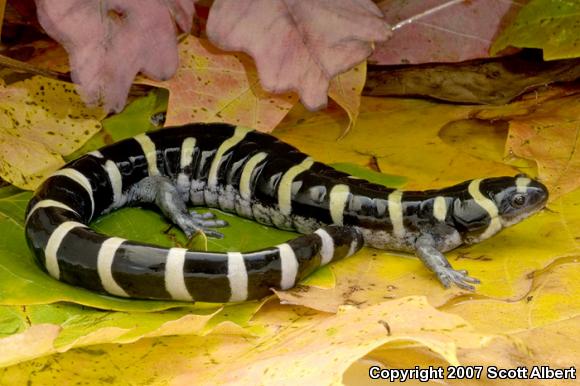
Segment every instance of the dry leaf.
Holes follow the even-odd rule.
[[[49,174],[65,163],[61,156],[70,154],[83,145],[90,137],[101,129],[100,119],[105,115],[101,110],[87,108],[74,91],[74,86],[67,83],[40,77],[35,77],[6,86],[3,82],[0,86],[0,151],[0,177],[23,189],[33,189]]]
[[[537,106],[533,113],[510,120],[510,129],[505,152],[524,158],[537,161],[539,178],[548,186],[552,200],[564,194],[572,191],[580,187],[580,95],[574,95],[569,97],[547,101]]]
[[[366,62],[363,62],[347,72],[336,76],[331,80],[328,95],[336,102],[347,112],[349,119],[349,124],[344,130],[342,135],[345,136],[356,123],[359,114],[361,98],[361,93],[366,81]]]
[[[193,122],[223,122],[255,128],[264,131],[271,131],[280,121],[295,103],[297,99],[296,94],[273,95],[263,90],[260,86],[257,73],[249,58],[243,54],[231,54],[218,50],[206,41],[189,35],[179,44],[180,68],[172,79],[160,82],[141,78],[137,82],[169,89],[170,93],[167,112],[166,125],[178,125]]]
[[[522,94],[555,82],[570,82],[580,78],[580,58],[547,62],[541,59],[541,51],[530,50],[513,55],[489,59],[447,64],[442,63],[402,66],[375,66],[370,68],[364,91],[365,95],[374,96],[421,96],[459,103],[502,105],[508,103]]]
[[[102,345],[73,351],[48,358],[42,358],[5,369],[0,375],[0,384],[16,384],[26,379],[33,383],[58,382],[67,379],[82,379],[88,383],[103,382],[103,376],[111,383],[144,383],[149,382],[191,385],[218,384],[255,385],[257,380],[263,384],[340,384],[344,371],[359,358],[376,348],[386,345],[397,345],[403,342],[430,349],[449,363],[457,364],[457,350],[482,348],[493,336],[476,333],[462,318],[438,311],[427,303],[423,297],[410,297],[382,303],[362,310],[344,306],[335,316],[297,308],[274,306],[261,310],[254,321],[268,325],[269,334],[259,338],[220,335],[182,337],[147,340],[124,346]]]

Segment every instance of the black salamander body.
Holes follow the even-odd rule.
[[[269,135],[225,124],[193,124],[144,134],[87,154],[56,172],[41,185],[28,205],[26,223],[26,238],[38,261],[54,278],[99,292],[126,297],[218,302],[247,300],[266,296],[272,288],[288,289],[320,266],[353,254],[365,244],[376,248],[414,252],[446,287],[453,284],[470,290],[477,280],[467,276],[467,272],[454,270],[442,253],[461,245],[480,241],[540,210],[547,201],[548,193],[543,185],[522,175],[468,181],[446,189],[425,191],[399,191],[358,179],[313,160],[293,147]],[[211,253],[175,248],[168,249],[99,234],[88,227],[89,221],[120,207],[152,202],[190,237],[201,230],[213,238],[221,235],[210,227],[225,226],[223,222],[187,210],[186,204],[218,208],[278,228],[298,231],[304,235],[277,246],[254,252]]]

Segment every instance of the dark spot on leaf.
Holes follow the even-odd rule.
[[[378,323],[382,325],[387,331],[387,335],[390,336],[391,334],[391,330],[390,326],[387,322],[383,320],[379,320]]]
[[[107,16],[113,21],[119,23],[123,21],[127,16],[125,12],[121,9],[119,8],[115,8],[107,11]]]

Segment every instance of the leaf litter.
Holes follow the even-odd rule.
[[[359,261],[354,257],[332,267],[332,277],[343,291],[337,296],[334,288],[329,288],[327,276],[323,286],[316,287],[316,279],[301,288],[307,288],[300,299],[306,307],[279,306],[274,298],[266,306],[249,304],[247,309],[228,312],[226,307],[220,313],[222,322],[196,332],[218,331],[227,335],[217,335],[145,339],[121,347],[114,345],[97,345],[22,363],[2,370],[3,381],[40,383],[57,375],[51,368],[57,368],[63,379],[84,370],[86,379],[111,382],[132,379],[190,381],[193,373],[211,381],[223,380],[223,374],[230,371],[253,382],[257,378],[251,374],[267,374],[273,380],[300,381],[312,376],[312,361],[305,366],[303,354],[312,348],[301,339],[292,344],[295,337],[308,333],[322,336],[315,341],[316,352],[323,352],[329,343],[336,342],[345,350],[338,353],[338,367],[327,366],[323,379],[336,383],[341,382],[343,372],[362,355],[379,355],[381,342],[396,347],[408,357],[428,346],[443,363],[482,361],[485,356],[512,363],[519,352],[489,331],[479,332],[481,315],[500,317],[500,307],[483,306],[479,313],[459,312],[465,319],[449,314],[439,314],[442,322],[451,324],[426,336],[421,328],[409,332],[403,339],[399,336],[369,343],[345,325],[379,326],[383,335],[398,333],[397,324],[383,318],[377,320],[377,310],[390,310],[387,315],[394,316],[400,311],[403,321],[428,322],[434,306],[451,305],[453,299],[462,299],[462,305],[475,300],[460,293],[436,294],[437,284],[416,260],[398,256],[369,256],[367,250],[362,252]],[[535,102],[525,101],[510,107],[485,110],[464,106],[437,106],[430,102],[363,98],[358,124],[339,142],[334,141],[344,130],[344,117],[339,109],[331,107],[323,113],[311,115],[295,108],[275,134],[306,150],[317,158],[329,163],[340,153],[342,162],[366,165],[371,155],[381,171],[406,178],[405,187],[441,186],[483,173],[493,174],[516,173],[516,168],[501,162],[501,157],[474,156],[447,143],[439,137],[439,130],[449,121],[466,119],[477,115],[481,118],[515,120],[526,116]],[[547,286],[545,301],[539,309],[550,322],[509,337],[523,339],[537,332],[547,336],[565,330],[567,339],[577,339],[573,315],[578,309],[577,297],[569,297],[565,312],[555,309],[562,298],[551,294],[560,290],[565,295],[574,291],[576,262],[573,257],[578,251],[577,232],[580,225],[572,209],[579,204],[578,196],[571,192],[549,204],[560,211],[542,213],[528,226],[520,225],[483,244],[458,251],[452,260],[488,278],[481,289],[481,297],[507,304],[534,292],[534,272],[542,272],[543,277],[562,278],[562,286]],[[17,353],[20,344],[30,348],[12,358],[13,363],[51,353],[63,325],[32,322],[29,315],[4,306],[2,316],[6,347]],[[0,227],[15,239],[0,244],[0,264],[29,257],[20,273],[37,270],[36,280],[43,275],[32,261],[17,227],[4,223]],[[110,324],[92,332],[84,330],[61,336],[64,342],[87,344],[118,341],[121,327]],[[347,268],[352,264],[353,276],[371,275],[383,262],[388,269],[377,280],[374,290],[365,282],[342,286],[349,269],[341,271],[340,264]],[[280,353],[295,365],[289,377],[285,371],[269,372],[277,367],[272,358]],[[10,224],[18,223],[14,202],[2,208],[1,220],[7,219]],[[555,347],[537,344],[545,360],[556,361],[555,350],[562,351],[562,345]],[[55,323],[63,322],[54,306],[45,306],[47,318]],[[187,326],[176,318],[167,333],[176,332],[183,333]],[[146,336],[147,326],[136,324],[135,338]],[[159,218],[146,227],[153,231],[165,222]],[[530,315],[530,300],[522,303],[522,315]],[[145,309],[143,302],[127,302],[124,306]],[[360,127],[375,129],[374,134],[358,135]],[[87,310],[89,323],[102,311]],[[307,302],[317,288],[327,288],[325,292]],[[251,364],[245,368],[236,363],[239,357],[247,359]],[[430,293],[429,306],[424,298],[403,296]],[[404,142],[395,141],[404,133],[414,138]],[[396,363],[396,356],[381,359],[385,363]],[[406,309],[402,299],[411,299],[412,306]],[[317,333],[319,325],[328,326],[324,334]],[[370,326],[370,337],[376,337],[377,329]],[[108,368],[107,377],[94,369]],[[376,134],[379,127],[384,134],[378,142]],[[464,164],[451,163],[454,157],[462,159]],[[276,339],[268,335],[268,327],[275,331]],[[565,221],[567,232],[557,232]],[[94,302],[98,295],[87,294],[87,298]],[[573,357],[570,350],[563,353],[564,358]],[[354,348],[354,342],[361,343],[364,349]],[[136,313],[127,320],[140,320]],[[338,312],[335,316],[318,310]],[[17,277],[15,288],[23,284]],[[468,342],[474,343],[471,347],[460,346]],[[400,110],[411,115],[406,119]],[[406,322],[413,329],[418,325]],[[142,360],[143,367],[134,365]],[[370,296],[357,298],[362,293]],[[366,255],[366,265],[361,264]]]
[[[550,204],[551,211],[542,213],[484,243],[451,252],[450,259],[457,268],[465,268],[483,280],[475,297],[456,290],[444,291],[416,259],[367,249],[352,257],[329,268],[331,274],[312,278],[297,291],[278,292],[280,299],[302,306],[280,306],[274,297],[266,305],[228,306],[199,329],[191,329],[186,341],[173,338],[144,339],[120,346],[94,344],[109,342],[127,342],[144,337],[159,328],[147,320],[169,320],[173,325],[162,333],[183,333],[188,323],[179,317],[203,318],[204,312],[191,313],[191,308],[166,311],[167,319],[154,313],[149,318],[140,318],[135,312],[126,315],[126,325],[116,322],[123,314],[86,330],[101,312],[88,310],[86,322],[67,324],[59,322],[57,309],[62,306],[29,306],[45,307],[48,323],[27,325],[18,313],[6,312],[6,343],[25,342],[40,328],[53,340],[39,340],[37,346],[5,363],[26,362],[4,369],[4,379],[20,380],[33,369],[56,363],[64,374],[78,370],[80,362],[87,371],[92,368],[85,360],[99,358],[92,366],[106,366],[117,380],[140,376],[184,382],[191,381],[193,374],[209,383],[230,372],[233,380],[255,379],[255,374],[266,372],[272,379],[304,380],[314,376],[303,357],[309,349],[321,356],[330,341],[328,334],[344,342],[336,355],[339,365],[328,365],[321,379],[336,382],[349,367],[360,358],[392,345],[411,355],[423,347],[428,347],[447,363],[466,362],[499,345],[509,352],[514,348],[507,343],[496,343],[498,331],[485,329],[481,315],[487,315],[485,319],[501,318],[503,307],[517,301],[520,308],[507,323],[514,326],[514,334],[520,334],[521,317],[536,309],[545,313],[547,322],[536,323],[536,331],[565,323],[580,307],[574,296],[569,296],[565,307],[555,309],[561,298],[551,295],[556,290],[567,296],[573,288],[562,290],[562,286],[538,286],[533,273],[546,270],[546,279],[564,268],[562,279],[573,286],[573,271],[578,263],[561,258],[579,254],[575,232],[580,234],[580,219],[572,208],[580,203],[578,194],[566,194]],[[406,179],[395,178],[391,183],[416,188],[448,184],[483,175],[515,174],[517,169],[504,163],[494,147],[475,156],[439,138],[440,129],[450,121],[467,119],[476,114],[481,117],[524,118],[527,106],[536,106],[535,100],[526,100],[509,108],[484,111],[467,106],[444,106],[424,101],[363,98],[358,124],[341,140],[336,142],[347,119],[338,108],[314,114],[298,109],[293,110],[275,134],[325,162],[340,161],[363,166],[369,162],[369,154],[377,155],[376,163],[380,170]],[[397,324],[381,317],[389,330],[370,310],[387,309],[398,301],[427,293],[430,307],[445,307],[441,320],[456,320],[456,327],[425,335],[419,330],[409,332],[402,341],[388,335],[397,331]],[[340,310],[349,310],[359,326],[378,324],[384,336],[369,343],[359,336],[353,337],[334,325],[332,314],[342,315]],[[131,208],[128,212],[119,211],[102,220],[101,226],[113,233],[121,232],[115,225],[144,212],[150,217],[149,222],[138,221],[155,235],[167,226],[164,220],[155,213]],[[174,363],[152,373],[141,367],[132,370],[129,365],[134,355],[142,355],[149,352],[145,359]],[[17,229],[11,247],[0,248],[1,256],[11,261],[18,256],[30,256]],[[476,347],[456,350],[451,342],[464,339],[464,325],[476,326],[467,336],[478,337]],[[427,311],[422,306],[407,314],[401,310],[401,317],[418,321],[426,320]],[[275,356],[282,354],[294,365],[292,373],[277,370]],[[263,243],[288,237],[274,230],[256,225],[255,234],[273,233]],[[546,295],[540,304],[525,300],[541,287]],[[32,378],[38,382],[56,373],[46,370],[33,372]],[[464,161],[445,174],[445,161],[458,158]],[[236,239],[237,226],[227,238],[248,243],[241,248],[252,248],[252,239]],[[132,228],[128,237],[151,237],[142,229]],[[12,202],[4,211],[8,219],[19,214]],[[291,344],[298,336],[319,336],[313,341]],[[71,348],[71,354],[64,353],[26,361],[34,357],[55,352]],[[71,308],[68,315],[74,319],[83,312]],[[31,260],[20,272],[37,269]],[[314,321],[328,327],[323,330],[308,324]],[[384,363],[395,360],[393,356],[379,356]],[[453,319],[454,310],[465,319]],[[480,311],[468,313],[470,304]],[[127,326],[133,326],[133,334],[124,331]],[[209,362],[200,352],[211,353]],[[560,232],[565,220],[568,232]],[[45,274],[38,272],[33,280],[38,280]],[[464,311],[451,304],[465,305]],[[95,300],[99,295],[85,294]],[[62,284],[50,280],[53,287]],[[445,153],[443,163],[437,159]],[[377,130],[384,134],[377,138]],[[72,348],[91,344],[86,348]]]

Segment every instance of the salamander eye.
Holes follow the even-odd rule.
[[[512,197],[511,202],[512,206],[517,208],[521,207],[525,204],[526,200],[526,198],[524,194],[516,194]]]

